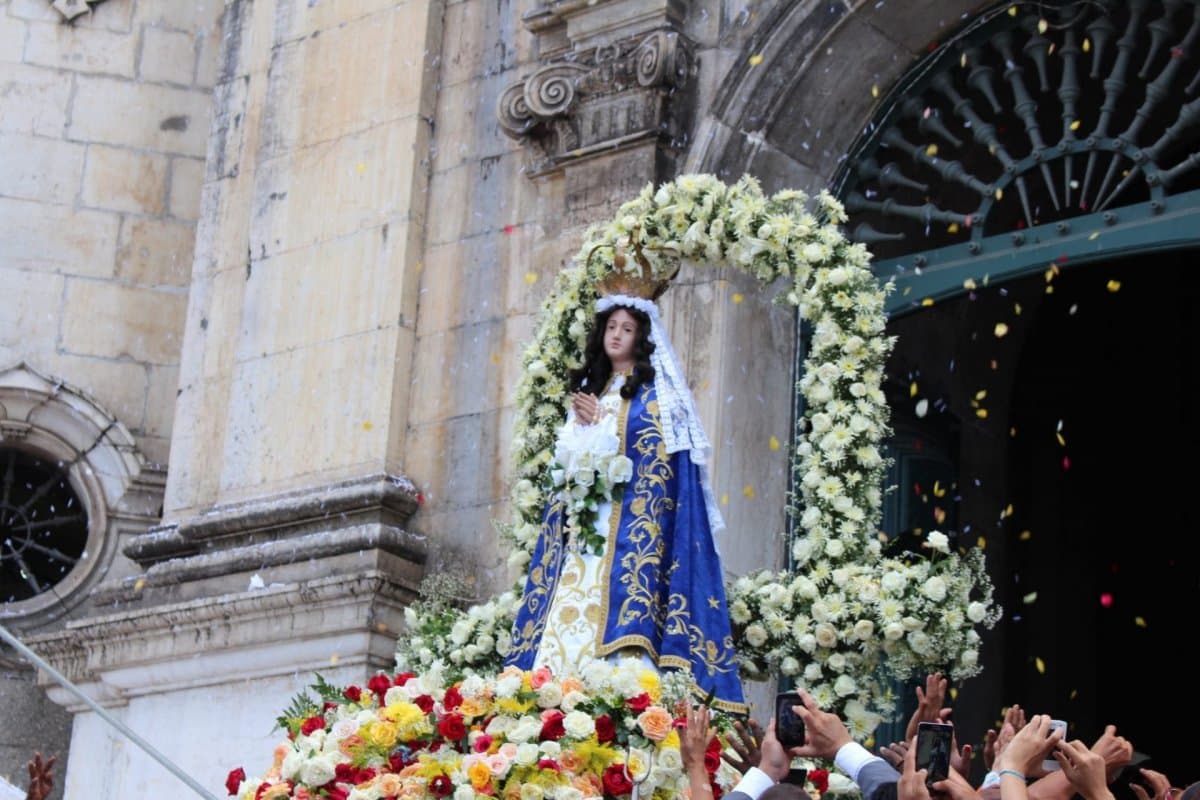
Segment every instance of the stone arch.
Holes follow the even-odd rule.
[[[740,50],[733,65],[721,83],[708,110],[698,122],[684,172],[710,172],[727,181],[747,172],[760,178],[767,193],[786,187],[812,191],[824,187],[877,106],[880,98],[939,37],[966,16],[989,4],[977,0],[924,1],[908,3],[857,2],[851,9],[840,3],[787,3],[765,16]]]
[[[141,533],[160,516],[164,475],[149,466],[128,429],[90,395],[62,380],[44,374],[23,362],[0,371],[0,446],[21,450],[59,465],[86,510],[88,531],[84,555],[54,589],[6,605],[6,613],[24,630],[39,629],[65,615],[85,600],[89,591],[109,569],[117,553],[122,534]]]

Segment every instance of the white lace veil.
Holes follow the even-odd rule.
[[[626,295],[605,295],[596,302],[596,312],[600,313],[619,306],[634,308],[647,314],[652,324],[648,339],[656,345],[650,359],[655,371],[654,383],[659,407],[664,444],[668,454],[688,450],[692,461],[699,468],[710,527],[714,535],[724,529],[725,525],[712,491],[709,468],[712,449],[697,413],[692,395],[672,345],[661,323],[656,304],[648,299]]]

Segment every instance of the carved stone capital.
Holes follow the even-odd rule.
[[[91,11],[90,6],[102,1],[100,0],[53,0],[52,7],[60,13],[66,21],[71,21],[80,16]]]
[[[616,41],[566,52],[509,87],[499,96],[497,113],[503,132],[529,147],[532,174],[540,174],[595,153],[654,137],[669,139],[680,132],[680,112],[687,104],[678,102],[691,77],[693,64],[690,46],[677,32],[657,30]]]

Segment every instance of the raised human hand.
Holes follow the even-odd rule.
[[[26,800],[45,800],[53,789],[53,778],[52,771],[56,761],[56,756],[52,756],[44,762],[40,752],[35,752],[33,760],[29,761],[27,765],[30,778],[30,783],[27,791]]]
[[[1172,794],[1183,791],[1172,787],[1169,780],[1165,774],[1149,769],[1142,768],[1138,770],[1145,779],[1151,791],[1147,792],[1145,788],[1137,783],[1129,783],[1130,787],[1139,800],[1171,800]]]
[[[1036,768],[1040,768],[1040,762],[1046,758],[1055,745],[1062,737],[1062,731],[1058,729],[1051,729],[1051,716],[1042,714],[1033,716],[1027,724],[1018,731],[998,755],[995,763],[996,771],[1010,769],[1027,776]]]
[[[1112,800],[1112,796],[1107,787],[1105,760],[1102,755],[1089,749],[1081,740],[1061,741],[1056,743],[1053,756],[1062,767],[1062,771],[1075,790],[1087,800]]]
[[[935,795],[940,795],[953,800],[979,800],[979,793],[959,771],[952,767],[947,778],[933,783],[930,788]]]
[[[732,724],[736,736],[730,737],[728,744],[737,754],[736,759],[726,751],[722,751],[722,759],[735,769],[744,774],[752,767],[758,767],[762,759],[761,743],[763,736],[762,726],[755,719],[750,719],[745,724],[739,719]]]
[[[1133,746],[1128,740],[1116,733],[1116,725],[1106,725],[1104,732],[1090,748],[1094,752],[1098,753],[1103,756],[1106,766],[1106,780],[1109,784],[1114,780],[1124,767],[1131,763],[1133,754]]]
[[[898,771],[902,770],[903,761],[908,749],[908,745],[907,741],[899,741],[879,748],[879,755],[893,767]]]
[[[915,737],[907,742],[907,749],[902,764],[901,774],[897,784],[897,800],[932,800],[927,783],[927,770],[923,769],[917,770],[915,765],[916,745]]]
[[[973,753],[973,746],[969,744],[964,744],[960,749],[957,743],[956,735],[952,739],[951,745],[950,762],[951,769],[955,770],[964,775],[969,773],[971,760]]]
[[[788,774],[791,764],[792,756],[798,748],[794,748],[790,751],[785,751],[778,739],[775,730],[775,721],[773,718],[769,721],[760,745],[761,756],[758,767],[777,783],[783,780]]]
[[[582,424],[588,425],[595,423],[599,418],[599,400],[595,395],[585,392],[576,392],[571,395],[572,406],[577,420]]]
[[[1004,749],[1018,731],[1026,725],[1025,711],[1018,705],[1014,704],[1007,709],[993,748],[993,765]]]
[[[926,676],[925,688],[917,687],[915,691],[918,702],[917,708],[909,719],[905,734],[905,740],[911,740],[917,735],[920,721],[935,722],[946,722],[952,709],[943,708],[948,684],[948,680],[939,671]]]
[[[794,712],[800,716],[805,724],[805,744],[791,749],[787,752],[796,757],[807,757],[833,760],[841,747],[853,741],[845,724],[837,715],[821,710],[814,699],[804,689],[798,689],[802,703],[793,707]],[[766,758],[766,742],[764,738],[763,754]],[[768,732],[773,730],[770,726]]]
[[[685,773],[705,772],[704,755],[712,734],[710,726],[709,710],[707,706],[688,703],[685,717],[686,721],[679,733],[680,742],[679,747]]]

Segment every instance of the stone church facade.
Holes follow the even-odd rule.
[[[604,220],[645,185],[689,172],[758,176],[766,189],[825,187],[885,91],[945,32],[982,7],[976,2],[577,0],[490,2],[471,0],[0,0],[0,458],[11,476],[36,475],[80,510],[52,517],[78,530],[62,549],[5,574],[0,623],[216,794],[229,767],[269,763],[274,716],[314,672],[346,682],[389,667],[404,615],[424,574],[457,570],[482,598],[513,583],[493,525],[507,513],[507,449],[520,356],[541,302],[590,223]],[[795,321],[744,277],[717,270],[680,276],[662,304],[716,450],[714,485],[729,527],[720,543],[731,575],[781,564],[787,447],[794,403]],[[57,797],[142,798],[187,790],[67,691],[2,649],[0,701],[32,723],[0,734],[0,773],[18,776],[33,749],[61,753]]]

